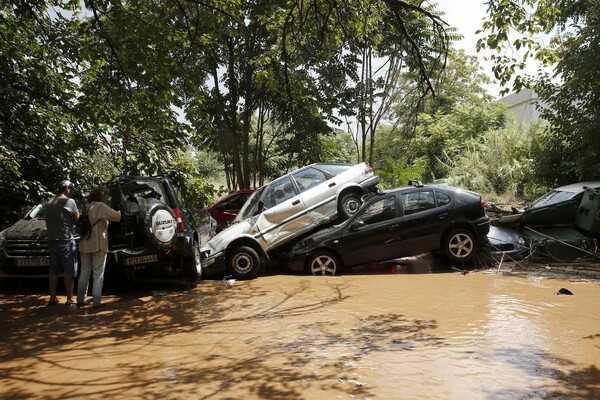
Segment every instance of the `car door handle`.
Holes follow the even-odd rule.
[[[330,188],[335,186],[337,184],[334,182],[332,184],[331,182],[328,186],[329,188],[330,186]]]
[[[439,214],[438,217],[440,219],[445,219],[448,215],[448,213],[442,213],[444,214]]]
[[[398,229],[399,227],[399,225],[397,224],[395,224],[390,226],[389,225],[388,230],[392,231]]]
[[[294,206],[299,204],[300,202],[300,200],[295,200],[297,201],[292,202],[293,207]]]

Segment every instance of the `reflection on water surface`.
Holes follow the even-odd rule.
[[[204,282],[192,291],[141,286],[135,291],[107,295],[108,306],[101,312],[42,308],[45,292],[20,294],[11,289],[0,296],[0,307],[4,320],[0,350],[2,398],[58,397],[163,398],[278,398],[315,399],[334,398],[437,399],[600,398],[600,317],[596,307],[600,302],[600,284],[483,273],[430,272],[415,273],[414,265],[394,267],[386,266],[336,277],[273,275],[246,282]],[[553,294],[563,286],[575,294],[563,297]]]

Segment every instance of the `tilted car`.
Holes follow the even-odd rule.
[[[249,197],[256,189],[239,189],[241,190],[234,191],[220,199],[216,203],[209,207],[206,207],[206,211],[217,221],[217,233],[226,228],[235,218]]]
[[[600,181],[589,181],[570,184],[553,189],[536,200],[521,212],[513,214],[500,216],[488,234],[488,238],[492,247],[492,254],[499,258],[518,259],[526,257],[531,260],[540,259],[552,260],[561,262],[578,259],[589,254],[595,247],[596,238],[592,235],[600,232],[600,224],[597,211],[600,188]]]
[[[479,194],[467,190],[441,185],[418,185],[388,190],[370,197],[356,214],[342,224],[314,233],[295,244],[287,255],[287,265],[290,270],[316,275],[333,275],[342,273],[344,269],[352,266],[363,265],[439,250],[442,254],[454,263],[467,263],[473,259],[480,239],[485,237],[489,229],[489,219],[485,213],[484,204]]]
[[[551,190],[533,202],[520,213],[504,216],[499,219],[499,223],[506,224],[517,223],[523,225],[566,225],[574,223],[576,218],[578,209],[586,190],[600,188],[600,181],[590,181],[588,182],[581,182],[555,188]]]
[[[126,279],[138,276],[154,278],[181,277],[192,283],[199,281],[202,275],[202,266],[200,258],[200,247],[208,241],[215,233],[216,223],[202,207],[194,209],[193,205],[184,203],[182,196],[172,180],[167,177],[118,176],[108,184],[110,195],[108,202],[111,208],[121,211],[122,219],[120,223],[110,223],[108,228],[109,248],[109,259],[107,263],[107,272]]]
[[[360,206],[364,195],[376,191],[379,178],[373,174],[373,169],[362,163],[357,165],[326,163],[316,163],[297,170],[273,181],[254,192],[237,215],[235,223],[217,235],[202,248],[203,267],[207,275],[226,270],[237,279],[252,279],[257,275],[262,262],[275,257],[274,251],[291,240],[337,218],[346,219],[355,213]]]

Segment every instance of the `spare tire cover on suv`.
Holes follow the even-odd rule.
[[[162,203],[156,203],[148,206],[148,208],[145,214],[144,224],[147,237],[152,244],[159,250],[166,250],[170,248],[176,240],[177,234],[177,219],[170,207]]]

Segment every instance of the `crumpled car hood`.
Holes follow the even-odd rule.
[[[5,231],[7,241],[8,240],[47,240],[47,233],[45,220],[35,219],[21,219]]]
[[[204,252],[210,249],[210,253],[213,254],[225,250],[228,245],[234,240],[243,236],[252,236],[253,219],[247,219],[231,225],[222,231],[206,243],[200,251]]]

